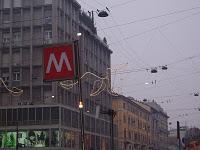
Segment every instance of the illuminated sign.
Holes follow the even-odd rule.
[[[1,132],[0,135],[0,147],[3,148],[15,148],[16,146],[16,132]]]
[[[49,142],[49,131],[47,130],[31,130],[29,131],[19,131],[18,134],[18,147],[22,148],[27,147],[49,147],[50,143]],[[17,141],[16,138],[17,133],[13,131],[10,131],[6,132],[0,132],[0,148],[16,148]],[[59,132],[56,130],[53,136],[52,134],[52,140],[56,140],[54,145],[53,143],[52,146],[58,146],[59,141],[57,137],[59,137]]]
[[[70,79],[70,80],[74,79],[75,75],[75,59],[74,48],[73,44],[63,44],[65,45],[61,45],[49,47],[44,48],[43,52],[44,78],[45,81],[61,80]]]

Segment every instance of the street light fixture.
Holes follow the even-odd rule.
[[[151,73],[157,73],[157,71],[158,73],[157,68],[152,68],[151,71]]]
[[[107,11],[109,11],[109,9],[106,7],[106,10],[98,10],[98,9],[95,11],[93,10],[91,12],[90,11],[87,12],[91,15],[92,18],[92,21],[94,23],[94,12],[96,12],[98,16],[98,17],[102,17],[102,18],[108,17],[109,15]],[[108,10],[106,11],[106,10]]]
[[[166,65],[165,66],[161,66],[162,71],[163,70],[167,70],[168,68]]]
[[[97,9],[98,13],[98,16],[101,17],[108,17],[108,15],[107,11],[103,10],[99,11]]]
[[[81,100],[79,103],[79,109],[83,109],[83,102]]]
[[[78,32],[77,35],[77,37],[79,37],[83,34],[79,32]]]
[[[194,93],[194,96],[199,96],[199,93]]]
[[[84,130],[84,114],[83,110],[84,104],[83,106],[82,90],[82,83],[81,78],[82,74],[81,67],[81,49],[79,43],[79,39],[75,41],[74,40],[74,45],[76,52],[76,57],[78,73],[78,79],[79,95],[79,102],[80,118],[80,127],[81,133],[80,131],[81,137],[81,150],[82,150],[86,149],[83,147],[85,147],[84,143],[85,139]],[[82,32],[81,34],[80,32],[76,34],[77,37],[81,37],[82,36]]]

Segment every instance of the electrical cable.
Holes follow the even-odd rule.
[[[121,74],[132,73],[138,72],[151,70],[151,68],[159,68],[161,66],[163,65],[161,65],[157,66],[156,66],[148,68],[135,68],[131,70],[126,70],[119,72],[117,72],[117,74]],[[164,65],[163,66],[167,65],[165,66],[168,66],[173,65],[184,62],[185,61],[191,60],[196,58],[199,57],[200,57],[200,54],[196,54],[196,55],[191,56],[178,60]]]
[[[133,55],[127,51],[125,47],[124,49],[123,43],[119,45],[123,48],[121,49],[123,49],[127,52],[124,54],[129,53],[128,56]],[[135,57],[134,55],[135,59],[132,59],[135,60],[138,64],[139,61],[136,59],[138,56],[134,50],[131,51],[135,53],[133,54],[137,56]],[[110,15],[115,25],[116,24],[117,24],[114,18],[110,12]],[[99,3],[99,5],[104,7],[104,4],[101,3],[96,0],[95,1],[98,5]],[[123,33],[119,27],[118,30],[119,32],[120,30],[120,34],[123,35]],[[144,63],[140,58],[139,60],[143,63]],[[115,37],[119,37],[117,36],[112,36]],[[130,49],[130,46],[127,48]],[[131,63],[133,61],[131,60],[130,60]],[[128,44],[129,43],[125,44],[128,45]],[[126,56],[125,54],[124,56]],[[105,23],[105,20],[104,21]]]
[[[130,0],[117,4],[110,6],[109,9],[111,9],[121,6],[129,4],[129,3],[137,1],[138,0]]]
[[[190,15],[183,17],[179,19],[177,19],[173,21],[171,21],[167,23],[160,25],[144,31],[130,36],[128,36],[122,39],[123,40],[128,40],[138,36],[140,36],[147,33],[151,32],[155,30],[159,30],[157,29],[162,28],[178,22],[182,21],[195,15],[198,15],[200,12],[196,12],[198,13],[194,13]],[[117,42],[110,43],[109,45],[118,44],[119,41],[115,41]]]
[[[180,108],[172,109],[164,110],[168,112],[169,111],[179,111],[192,110],[198,110],[200,107],[196,107],[192,108]]]
[[[141,62],[143,65],[147,65],[138,55],[135,50],[132,49],[132,48],[126,40],[124,40],[126,42],[125,46],[126,45],[128,49],[130,49],[132,53],[131,54],[133,53],[134,55],[133,56],[135,57],[135,61],[139,63]],[[122,40],[124,36],[124,34],[119,26],[118,28],[117,26],[117,29],[122,37]],[[117,25],[118,24],[116,20],[114,18],[112,14],[110,14],[113,21],[113,23]]]
[[[85,2],[85,0],[79,0],[81,1],[86,5],[91,8],[94,9],[95,9],[95,7]]]
[[[200,112],[196,113],[198,112],[195,112],[191,113],[179,114],[178,116],[171,118],[172,117],[168,118],[171,120],[182,117],[187,117],[191,115],[198,115],[196,114],[200,115]]]
[[[200,6],[196,6],[198,7],[193,7],[188,9],[178,10],[179,11],[174,11],[159,15],[155,16],[142,19],[140,19],[133,21],[121,24],[115,25],[108,27],[100,29],[97,30],[105,30],[117,27],[124,26],[140,22],[142,22],[155,19],[168,16],[176,14],[182,13],[193,10],[200,9]]]

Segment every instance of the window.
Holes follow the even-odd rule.
[[[26,124],[26,122],[28,119],[28,109],[27,108],[23,108],[23,120]]]
[[[85,124],[85,129],[88,131],[90,131],[90,117],[89,116],[85,116],[84,118]],[[102,128],[103,130],[103,125]]]
[[[126,123],[126,115],[124,113],[123,118],[123,122]]]
[[[126,129],[124,127],[124,138],[126,138]]]
[[[22,121],[22,116],[23,112],[22,114],[22,108],[19,108],[18,111],[18,121]]]
[[[7,109],[7,122],[9,126],[12,122],[12,109]]]
[[[13,35],[13,41],[15,45],[17,41],[18,43],[21,39],[21,35],[20,32],[14,32]]]
[[[51,110],[51,120],[54,120],[52,121],[57,120],[59,119],[59,108],[57,107],[52,107]]]
[[[77,128],[78,128],[78,123],[79,121],[78,117],[78,113],[76,112],[72,112],[72,127]]]
[[[3,22],[5,25],[10,23],[10,12],[7,12],[7,11],[3,13]]]
[[[42,120],[42,108],[36,108],[36,119],[37,121]]]
[[[123,103],[123,108],[126,109],[126,105],[127,104]]]
[[[17,120],[17,109],[13,109],[13,122],[16,122]]]
[[[44,32],[44,40],[45,44],[51,44],[52,42],[52,30],[47,30],[45,31]]]
[[[50,8],[46,8],[44,11],[44,18],[45,16],[44,20],[45,18],[44,22],[46,25],[49,24],[53,23],[52,22],[52,9]]]
[[[43,120],[50,120],[50,108],[46,107],[47,108],[43,108]]]
[[[22,1],[20,0],[14,0],[13,5],[14,3],[14,7],[21,7],[22,5]]]
[[[45,4],[52,4],[52,0],[45,0]]]
[[[15,71],[14,73],[13,71],[13,81],[20,81],[20,72],[19,71]]]
[[[30,108],[29,111],[29,120],[33,120],[31,121],[35,120],[35,108]]]
[[[20,52],[13,52],[12,59],[12,64],[15,66],[19,66],[20,62]]]
[[[9,80],[9,73],[3,73],[2,76],[3,81],[7,84],[7,83]]]
[[[1,120],[4,125],[6,122],[6,109],[3,109],[2,112]]]
[[[11,8],[11,0],[4,0],[3,7],[4,8]]]
[[[50,15],[49,17],[45,17],[45,24],[51,24],[52,22],[52,17]]]
[[[64,113],[64,117],[65,121],[64,119],[66,125],[69,127],[71,127],[71,117],[72,119],[71,115],[71,111],[67,109],[65,109]]]
[[[91,132],[95,132],[95,119],[93,118],[91,118]],[[106,130],[106,132],[107,132],[107,131]]]
[[[10,42],[10,33],[3,33],[3,44],[4,46],[8,46]]]

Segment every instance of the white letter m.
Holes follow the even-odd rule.
[[[49,59],[46,71],[46,73],[50,73],[52,63],[53,63],[57,72],[61,72],[64,61],[66,65],[68,70],[71,71],[72,69],[70,65],[69,61],[65,52],[62,52],[61,55],[59,63],[58,63],[54,54],[55,53],[51,53]]]

